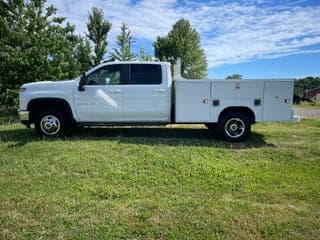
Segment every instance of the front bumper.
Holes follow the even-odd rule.
[[[21,122],[28,122],[30,120],[29,117],[29,111],[27,111],[19,110],[18,113],[19,113],[19,117]]]

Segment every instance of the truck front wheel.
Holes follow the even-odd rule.
[[[63,112],[58,109],[49,109],[43,111],[38,114],[35,120],[35,127],[38,134],[44,136],[62,136],[66,134],[70,126],[69,122],[66,116]]]
[[[247,116],[244,114],[240,112],[230,112],[228,113],[224,113],[219,120],[217,128],[220,136],[225,140],[232,142],[239,142],[244,140],[250,135],[251,129],[251,124]]]

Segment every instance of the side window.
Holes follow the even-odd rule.
[[[162,82],[162,78],[161,65],[155,64],[131,64],[130,77],[131,75],[131,84],[161,84]]]
[[[119,65],[109,65],[111,66],[106,66],[102,67],[88,75],[87,80],[87,85],[115,85],[120,84],[121,74],[121,66]]]

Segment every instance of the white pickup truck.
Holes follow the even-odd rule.
[[[186,123],[201,123],[217,133],[225,140],[236,142],[241,141],[249,136],[251,129],[251,124],[263,121],[296,121],[292,108],[294,82],[290,79],[269,80],[188,80],[181,77],[179,64],[174,67],[174,76],[172,81],[170,64],[165,62],[142,62],[130,61],[128,62],[114,62],[102,63],[73,80],[65,81],[49,81],[29,83],[21,86],[20,93],[19,115],[22,123],[29,127],[33,123],[37,132],[42,135],[51,136],[63,135],[69,132],[73,126],[82,125],[86,126],[121,125],[160,125]]]

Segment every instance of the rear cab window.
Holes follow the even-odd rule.
[[[146,85],[160,85],[162,82],[162,70],[161,65],[157,64],[131,64],[130,69],[130,84],[134,84],[141,85],[139,84]]]

